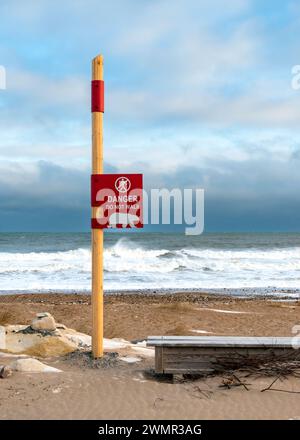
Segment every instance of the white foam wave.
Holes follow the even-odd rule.
[[[105,275],[105,288],[115,290],[150,288],[263,288],[267,287],[282,288],[298,288],[300,284],[300,247],[267,250],[255,249],[226,250],[216,249],[191,249],[183,248],[178,250],[164,249],[149,249],[139,246],[127,239],[120,239],[116,244],[105,249],[104,259]],[[80,248],[74,250],[59,252],[0,253],[0,291],[7,291],[26,290],[30,291],[65,290],[90,290],[91,254],[90,249]]]

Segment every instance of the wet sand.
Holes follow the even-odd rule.
[[[220,376],[192,381],[175,378],[174,383],[160,381],[148,374],[153,367],[153,358],[134,364],[119,363],[114,367],[103,369],[92,369],[67,359],[47,359],[47,364],[62,369],[63,373],[35,374],[15,373],[11,378],[0,380],[0,419],[9,419],[155,419],[300,419],[300,380],[293,377],[278,382],[272,387],[281,391],[261,391],[272,383],[273,377],[251,377],[244,379],[248,385],[249,392],[242,386],[226,389],[221,387],[224,377]],[[221,335],[292,336],[292,327],[300,323],[300,304],[296,302],[276,302],[269,300],[241,299],[202,294],[186,293],[174,295],[110,295],[105,298],[105,334],[107,338],[119,337],[131,340],[143,339],[149,335],[160,334],[179,335],[216,334]],[[90,333],[90,297],[85,295],[21,295],[0,297],[0,324],[30,323],[36,312],[49,311],[57,321],[86,333]],[[8,359],[0,358],[0,363],[8,363]]]

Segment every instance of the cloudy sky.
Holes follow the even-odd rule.
[[[0,5],[0,63],[6,70],[7,89],[0,91],[0,231],[57,230],[81,231],[89,229],[90,123],[90,61],[97,53],[103,53],[105,61],[106,101],[105,126],[105,160],[107,172],[143,172],[146,188],[154,187],[205,188],[205,227],[207,231],[300,231],[300,91],[291,87],[292,67],[300,63],[300,6],[298,1],[254,0],[75,0],[1,0]]]

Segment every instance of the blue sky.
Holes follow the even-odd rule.
[[[90,61],[96,54],[103,53],[105,58],[106,103],[105,122],[105,159],[107,172],[143,172],[146,187],[203,187],[206,193],[206,230],[231,231],[300,231],[300,131],[300,92],[291,88],[291,68],[300,62],[300,41],[298,35],[300,20],[300,5],[298,1],[206,0],[113,0],[109,1],[3,0],[0,4],[0,64],[6,68],[7,89],[0,92],[0,231],[51,230],[89,230],[90,118]]]

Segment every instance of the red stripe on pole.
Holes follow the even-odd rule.
[[[92,218],[91,221],[91,228],[94,229],[106,229],[107,227],[107,223],[101,224],[94,218]],[[114,227],[118,229],[132,229],[132,226],[130,225],[125,226],[125,228],[124,228],[122,224],[118,224],[115,226]],[[144,224],[140,221],[139,223],[135,223],[134,228],[143,228],[144,226]]]
[[[91,85],[91,111],[94,112],[100,112],[104,113],[104,81],[102,80],[92,80]]]

